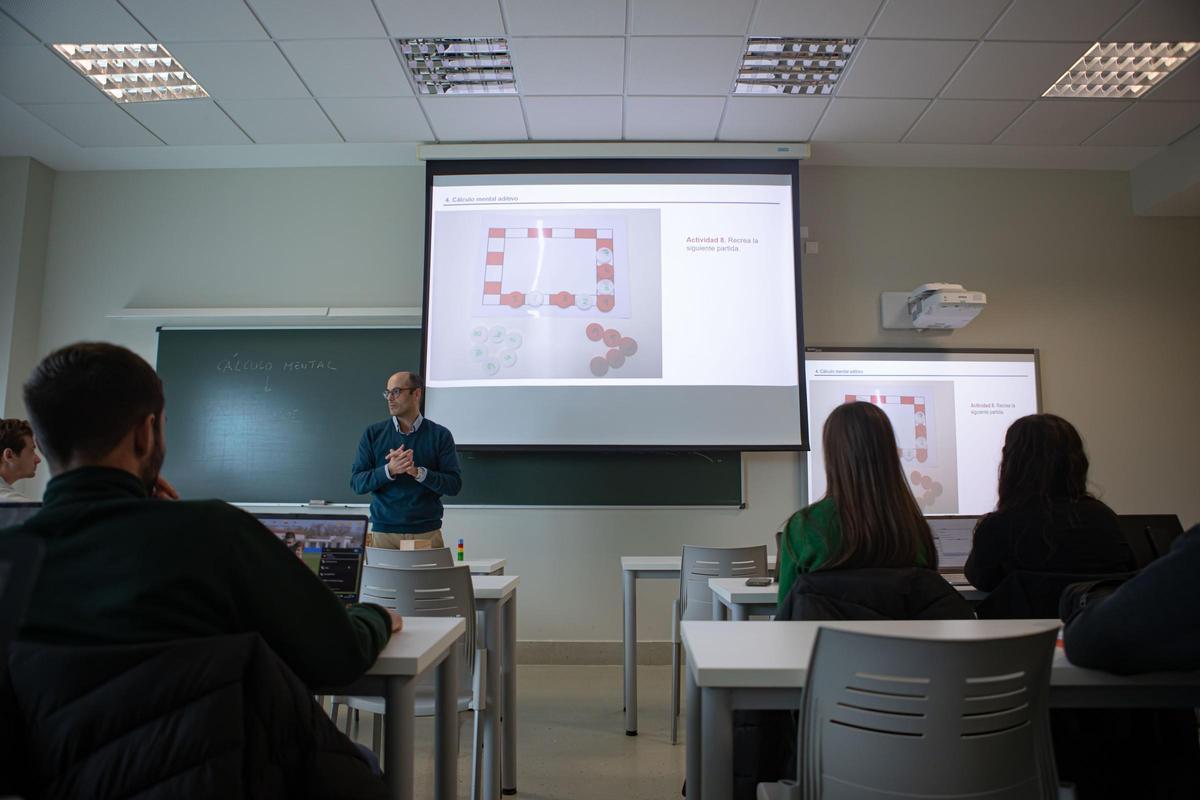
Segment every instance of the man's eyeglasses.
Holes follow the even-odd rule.
[[[386,399],[398,399],[403,392],[411,392],[420,387],[398,387],[382,391],[382,396]]]

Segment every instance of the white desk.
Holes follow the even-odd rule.
[[[483,737],[482,797],[493,800],[503,794],[516,794],[516,590],[520,581],[519,576],[489,575],[471,575],[477,608],[483,616],[482,636],[487,653],[486,704],[482,719]]]
[[[393,635],[366,675],[351,686],[336,690],[338,694],[381,696],[385,697],[385,781],[394,800],[410,800],[413,796],[414,764],[414,691],[417,678],[436,665],[435,770],[435,798],[450,800],[457,797],[457,768],[458,744],[456,648],[466,629],[465,619],[457,618],[431,618],[407,617],[401,634]]]
[[[746,578],[713,578],[708,581],[713,594],[713,620],[722,620],[729,618],[735,621],[744,621],[755,615],[773,615],[777,604],[778,583],[762,587],[746,586]],[[953,583],[954,588],[969,602],[981,600],[987,595],[964,582],[960,583]],[[944,576],[949,580],[950,576]]]
[[[467,559],[461,562],[456,561],[455,565],[468,565],[471,575],[503,575],[505,570],[506,563],[506,559],[502,558],[487,558],[483,559]]]
[[[679,579],[681,568],[681,556],[621,556],[624,613],[623,630],[624,694],[625,726],[626,736],[637,736],[637,658],[636,583],[638,579]],[[768,569],[773,568],[775,557],[768,555]]]
[[[1059,627],[1059,620],[952,620],[940,621],[799,622],[747,622],[736,624],[701,621],[682,622],[682,638],[687,651],[687,798],[726,798],[732,795],[732,745],[734,709],[800,709],[807,670],[818,627],[825,626],[886,635],[952,639],[1003,638]],[[1070,665],[1059,647],[1052,665],[1049,701],[1052,707],[1200,707],[1200,673],[1157,673],[1138,676],[1120,676]]]

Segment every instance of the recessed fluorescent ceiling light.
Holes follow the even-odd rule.
[[[122,103],[201,98],[209,95],[160,43],[121,44],[52,44],[54,50],[116,102]]]
[[[414,38],[399,40],[400,49],[419,93],[435,95],[484,94],[515,94],[517,90],[507,40],[502,38]]]
[[[748,42],[735,83],[734,93],[819,95],[831,94],[859,40],[845,38],[831,39],[752,37]]]
[[[1200,49],[1200,43],[1192,42],[1170,43],[1096,43],[1068,70],[1043,93],[1043,97],[1109,98],[1141,96]]]

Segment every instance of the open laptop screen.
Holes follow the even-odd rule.
[[[40,510],[42,504],[38,502],[8,502],[0,504],[0,530],[21,524]]]
[[[271,531],[299,558],[344,602],[357,602],[364,553],[368,521],[366,515],[268,514],[254,514],[256,518]]]
[[[938,554],[939,571],[955,573],[962,572],[971,550],[974,530],[979,518],[975,516],[940,516],[927,518]]]

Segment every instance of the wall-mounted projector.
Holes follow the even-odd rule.
[[[908,293],[898,292],[886,292],[881,297],[882,326],[886,329],[913,329],[922,330],[962,328],[977,316],[986,304],[986,294],[978,291],[968,291],[961,284],[945,283],[925,283]]]

